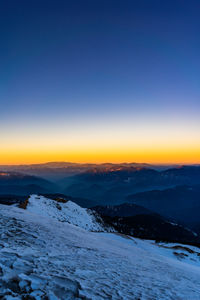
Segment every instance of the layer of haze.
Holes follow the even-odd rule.
[[[0,163],[10,164],[17,163],[34,163],[51,161],[96,162],[115,162],[130,161],[157,163],[200,163],[200,43],[200,1],[161,1],[155,0],[129,1],[105,0],[89,1],[12,1],[1,1],[0,10],[0,130]]]

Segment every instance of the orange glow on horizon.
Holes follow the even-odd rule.
[[[151,149],[138,149],[134,150],[134,149],[128,151],[120,149],[112,150],[113,149],[104,150],[100,149],[99,151],[98,149],[94,151],[66,151],[68,150],[60,151],[30,151],[8,151],[1,154],[0,164],[6,164],[10,165],[15,164],[31,164],[44,163],[54,161],[62,161],[78,163],[104,163],[108,162],[112,163],[133,162],[140,163],[163,164],[200,164],[200,149],[157,149],[159,150]]]
[[[200,164],[200,140],[199,123],[186,124],[174,122],[149,122],[143,124],[133,123],[117,123],[90,124],[68,127],[61,124],[51,124],[48,128],[44,126],[20,129],[13,127],[2,132],[0,150],[0,164],[21,164],[44,163],[51,161],[61,161],[83,163],[102,163],[109,162],[114,163],[131,162],[161,164]]]

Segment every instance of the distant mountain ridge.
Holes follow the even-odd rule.
[[[180,185],[191,185],[200,184],[200,166],[184,166],[160,171],[145,167],[131,166],[120,167],[118,166],[112,167],[111,169],[103,168],[98,169],[94,168],[63,180],[59,184],[67,187],[63,188],[63,193],[69,194],[75,197],[81,197],[89,199],[95,199],[97,203],[98,201],[105,205],[114,205],[126,202],[126,197],[131,194],[154,190],[162,190]]]
[[[94,168],[104,170],[102,169],[108,168],[106,169],[117,167],[115,168],[124,167],[144,167],[158,169],[158,170],[167,168],[170,166],[160,165],[154,165],[143,163],[117,163],[119,164],[109,163],[96,164],[94,163],[83,163],[61,162],[49,162],[47,163],[36,164],[16,165],[0,165],[0,170],[14,172],[14,171],[31,175],[41,176],[47,179],[59,180],[60,179],[77,174],[90,170]]]
[[[138,215],[146,215],[153,214],[154,212],[139,205],[138,205],[131,203],[124,203],[120,205],[114,205],[116,206],[111,205],[103,206],[97,206],[92,208],[97,211],[100,214],[104,216],[117,217],[126,217]]]
[[[99,206],[92,208],[97,211],[105,221],[107,223],[121,233],[137,237],[147,239],[154,239],[158,241],[188,243],[200,245],[200,235],[188,228],[180,224],[175,220],[162,216],[155,212],[139,205],[127,203],[123,203],[125,204],[114,206]]]
[[[41,176],[37,176],[23,173],[22,171],[7,171],[4,169],[0,169],[0,194],[26,195],[38,193],[43,194],[59,193],[72,196],[73,198],[86,199],[84,206],[86,207],[98,205],[115,205],[124,203],[129,195],[155,190],[164,190],[184,185],[191,186],[200,184],[200,166],[182,166],[165,170],[157,170],[150,168],[143,164],[106,164],[96,165],[91,168],[91,165],[84,165],[84,168],[76,165],[76,175],[65,177],[66,168],[62,168],[63,163],[49,163],[48,166],[54,166],[44,169],[48,174],[52,174],[52,181],[43,178],[43,170],[40,165],[37,171]],[[63,173],[64,179],[59,180],[60,176],[57,172]],[[27,172],[32,172],[29,165]],[[83,171],[86,166],[87,170]],[[65,166],[69,166],[67,162]],[[59,171],[57,168],[59,165]]]
[[[126,199],[127,202],[132,203],[143,206],[146,208],[168,217],[174,218],[179,221],[191,226],[196,224],[200,224],[200,185],[195,185],[189,186],[185,185],[167,189],[163,190],[158,190],[148,191],[131,195],[129,195]]]
[[[53,191],[55,191],[57,188],[55,184],[43,178],[35,176],[28,175],[17,172],[10,172],[0,171],[0,194],[4,194],[23,195],[28,195],[31,193],[39,192],[42,193]]]

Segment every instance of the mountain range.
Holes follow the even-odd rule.
[[[127,196],[126,201],[132,203],[140,205],[164,216],[173,218],[186,225],[195,228],[200,227],[200,185],[192,185],[190,186],[184,185],[182,186],[178,186],[171,188],[163,190],[156,190],[145,192],[135,194]]]
[[[0,174],[0,194],[27,195],[28,195],[32,193],[43,193],[48,192],[55,191],[57,187],[54,183],[50,182],[47,180],[40,177],[33,176],[21,173],[13,172],[1,171]]]
[[[126,163],[116,164],[110,163],[96,164],[82,163],[60,162],[47,162],[49,163],[38,164],[16,165],[0,165],[0,170],[8,172],[17,172],[30,175],[42,177],[46,179],[55,181],[63,179],[67,177],[82,173],[92,169],[96,169],[104,171],[107,170],[107,171],[115,169],[130,167],[152,168],[154,169],[161,170],[169,168],[169,166],[163,165],[152,165],[144,163]]]
[[[177,219],[167,218],[166,216],[162,216],[155,212],[144,207],[135,204],[125,203],[120,205],[114,206],[99,206],[92,208],[98,212],[105,222],[111,226],[118,232],[129,235],[141,238],[148,239],[152,239],[157,241],[189,243],[197,245],[200,245],[200,235],[188,228],[175,221]]]
[[[147,212],[151,211],[151,218],[155,218],[156,213],[159,217],[174,222],[200,234],[200,166],[176,166],[176,168],[162,169],[155,169],[151,168],[146,164],[107,164],[97,165],[85,164],[85,165],[65,163],[50,163],[45,165],[40,165],[26,166],[29,171],[34,166],[40,173],[40,168],[44,168],[50,172],[53,168],[57,171],[59,169],[76,168],[78,174],[60,179],[60,175],[52,180],[48,180],[44,178],[23,173],[23,172],[0,170],[0,203],[5,204],[10,204],[22,202],[31,194],[37,194],[54,199],[59,198],[70,200],[84,208],[98,207],[115,206],[115,210],[119,210],[120,205],[126,203],[126,210],[132,213],[128,215],[124,215],[121,207],[119,215],[109,215],[109,217],[120,218],[135,217],[136,206],[132,209],[130,205],[137,205],[138,209],[137,215],[148,215]],[[134,223],[134,220],[127,219],[126,223]],[[14,166],[19,169],[25,166]],[[13,167],[9,166],[10,170]]]
[[[116,167],[112,170],[98,169],[94,168],[80,174],[70,177],[59,182],[64,194],[68,194],[75,197],[81,197],[93,200],[103,205],[112,204],[119,204],[127,201],[125,200],[129,195],[141,192],[155,190],[163,190],[180,185],[191,185],[200,184],[200,166],[184,166],[160,171],[144,167],[133,167],[127,166],[119,169]]]

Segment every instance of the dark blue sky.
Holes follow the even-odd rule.
[[[19,1],[0,1],[0,99],[1,103],[0,118],[0,125],[12,131],[12,126],[29,129],[35,127],[35,120],[44,127],[50,125],[53,117],[55,123],[61,122],[69,128],[75,126],[81,126],[87,123],[89,129],[93,124],[125,122],[135,120],[152,123],[156,119],[159,125],[160,120],[173,121],[189,124],[196,121],[199,126],[200,100],[200,1],[155,1],[148,0],[134,1],[113,1],[109,0],[75,1]]]

